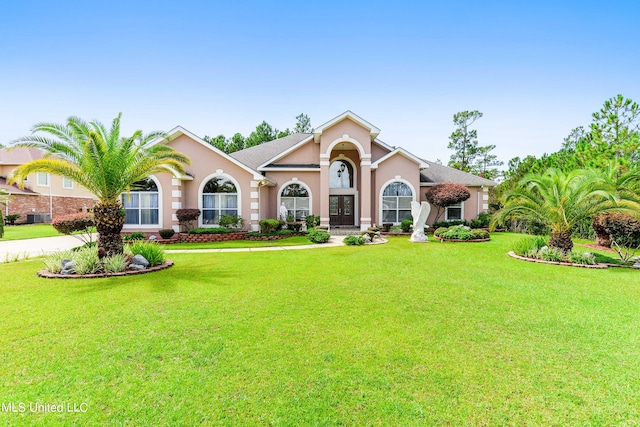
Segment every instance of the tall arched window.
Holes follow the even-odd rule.
[[[235,184],[228,179],[223,177],[215,177],[208,181],[205,185],[202,192],[202,224],[218,224],[222,214],[238,216],[238,193]]]
[[[159,194],[156,182],[152,178],[148,178],[137,182],[131,186],[131,192],[122,194],[122,202],[126,212],[125,221],[125,225],[159,225]]]
[[[413,193],[410,187],[405,183],[396,181],[391,183],[384,189],[382,197],[382,219],[383,223],[399,223],[406,219],[411,219],[411,202],[413,199]]]
[[[336,160],[331,164],[329,172],[329,177],[330,188],[354,188],[354,173],[352,164],[350,162],[343,160]]]
[[[287,209],[289,214],[294,217],[295,221],[301,221],[302,217],[309,215],[310,205],[310,199],[308,190],[303,186],[299,184],[290,184],[283,188],[281,195],[281,201]]]

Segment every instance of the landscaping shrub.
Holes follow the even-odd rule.
[[[72,251],[62,251],[58,252],[55,252],[43,258],[43,262],[47,270],[52,273],[57,274],[61,272],[62,266],[62,261],[66,259],[73,259],[74,255]]]
[[[145,239],[145,234],[141,232],[131,232],[133,233],[123,235],[122,238],[123,241],[128,242],[136,241]]]
[[[234,215],[230,215],[224,214],[220,216],[219,224],[220,226],[231,230],[239,230],[243,228],[244,224],[244,218]]]
[[[596,258],[594,254],[587,252],[571,252],[567,257],[570,262],[578,264],[589,265],[596,265]]]
[[[174,236],[175,232],[173,229],[163,229],[159,230],[159,235],[164,239],[170,239]]]
[[[18,214],[9,214],[11,215],[7,215],[5,219],[8,222],[12,225],[14,224],[16,220],[17,220],[22,216]],[[0,213],[1,215],[1,211]]]
[[[400,224],[400,226],[403,232],[408,233],[406,232],[410,232],[413,224],[413,220],[411,219],[404,219]]]
[[[199,217],[202,212],[198,209],[178,209],[176,212],[176,216],[178,219],[180,226],[185,228],[187,231],[195,227],[193,224]]]
[[[392,229],[390,228],[394,225],[391,223],[385,223],[382,225],[383,227],[384,232],[388,232]]]
[[[512,247],[512,251],[519,256],[530,257],[531,254],[537,254],[539,250],[547,245],[546,239],[541,236],[536,236],[532,237],[527,237],[519,240],[513,243]]]
[[[186,233],[191,234],[223,234],[230,233],[233,231],[226,228],[220,227],[213,227],[209,228],[195,228],[191,229]]]
[[[611,239],[610,234],[603,223],[608,214],[604,214],[596,215],[593,219],[591,224],[595,235],[596,244],[607,247],[611,247]]]
[[[490,224],[491,216],[491,214],[487,213],[480,213],[477,218],[469,222],[469,226],[474,229],[479,228],[488,228]]]
[[[1,209],[0,212],[0,237],[1,239],[4,235],[4,220],[3,215]]]
[[[448,231],[448,227],[438,227],[434,232],[434,236],[438,237],[442,237],[440,236],[447,231]]]
[[[128,248],[131,255],[141,255],[149,262],[149,266],[151,267],[162,264],[165,260],[164,250],[162,246],[155,242],[136,241],[132,244]]]
[[[431,227],[435,229],[440,228],[447,228],[451,226],[458,225],[463,225],[467,226],[470,224],[465,220],[456,220],[452,221],[444,221],[434,222]]]
[[[281,224],[279,220],[275,219],[264,219],[259,221],[259,225],[260,227],[261,233],[266,234],[272,233],[273,232],[281,228]]]
[[[471,196],[469,190],[465,185],[449,182],[437,184],[427,189],[425,194],[427,200],[431,205],[436,206],[436,214],[435,219],[437,220],[446,207],[465,201]]]
[[[331,237],[329,233],[325,231],[313,229],[309,231],[308,235],[308,239],[312,242],[317,244],[326,243],[330,238]]]
[[[472,240],[473,239],[486,239],[490,238],[490,233],[487,231],[483,229],[471,229]]]
[[[309,230],[316,227],[320,224],[320,217],[315,215],[307,215],[305,221],[306,221],[307,229]]]
[[[102,268],[102,263],[98,256],[98,247],[87,247],[75,252],[72,259],[76,261],[75,272],[80,275],[92,274],[100,272]]]
[[[355,246],[363,245],[364,244],[366,240],[365,238],[361,236],[349,235],[344,238],[344,242],[346,245]]]
[[[604,229],[609,235],[611,239],[611,246],[618,254],[623,261],[627,262],[634,256],[636,251],[640,248],[640,222],[632,216],[624,213],[608,213],[601,216],[600,223]]]
[[[554,247],[545,246],[539,250],[537,254],[538,258],[546,261],[559,262],[565,261],[566,254],[562,249]]]
[[[302,223],[298,222],[289,222],[291,223],[287,223],[287,226],[288,230],[295,232],[299,232],[300,231],[302,227]],[[286,230],[282,230],[280,231],[284,231]]]
[[[128,265],[128,257],[124,254],[117,254],[110,257],[106,257],[102,259],[103,265],[103,269],[105,273],[115,273],[125,271]]]
[[[472,240],[472,234],[469,227],[461,225],[457,225],[449,228],[446,232],[442,233],[440,237],[445,239],[464,240]]]
[[[77,213],[56,217],[50,222],[54,229],[60,233],[67,235],[74,233],[74,232],[85,231],[95,226],[92,213]]]

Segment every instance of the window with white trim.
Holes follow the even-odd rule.
[[[406,184],[402,182],[397,181],[389,184],[384,190],[382,196],[382,219],[383,223],[392,223],[397,224],[406,219],[411,219],[411,203],[413,200],[413,193],[410,187]]]
[[[39,186],[48,187],[49,185],[49,173],[37,172],[37,185]]]
[[[445,212],[445,220],[448,221],[453,221],[462,220],[463,218],[463,202],[459,202],[459,203],[446,207]]]
[[[73,189],[73,180],[70,179],[66,177],[63,177],[62,184],[63,188],[66,189]]]
[[[125,221],[125,225],[159,225],[159,195],[158,188],[154,180],[148,178],[132,185],[132,190],[128,193],[122,194],[122,201],[126,212]]]
[[[303,216],[309,216],[310,199],[308,190],[303,186],[299,184],[291,184],[282,189],[281,195],[281,201],[288,210],[288,215],[293,217],[295,221],[301,221]]]
[[[209,225],[219,224],[221,215],[227,215],[238,216],[238,192],[235,184],[228,179],[223,177],[217,177],[208,181],[203,188],[202,199],[202,223]]]

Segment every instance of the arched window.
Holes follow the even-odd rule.
[[[235,184],[228,179],[223,177],[215,177],[208,181],[205,185],[202,192],[202,224],[219,224],[220,217],[225,214],[234,216],[238,216],[238,193]]]
[[[353,167],[351,163],[347,161],[343,160],[336,160],[331,164],[329,172],[329,176],[330,188],[354,188],[354,178]]]
[[[290,184],[283,188],[281,195],[281,201],[287,209],[289,215],[294,217],[295,221],[301,221],[303,216],[308,216],[310,207],[310,199],[308,190],[303,186],[299,184]]]
[[[391,183],[384,189],[382,197],[382,219],[383,223],[399,223],[406,219],[411,219],[411,202],[413,199],[413,194],[411,188],[405,183],[396,181]]]
[[[122,193],[122,202],[126,212],[125,221],[125,225],[159,225],[159,194],[156,182],[150,178],[132,184],[130,193]]]

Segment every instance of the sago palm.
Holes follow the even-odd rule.
[[[165,137],[165,133],[157,132],[146,134],[139,130],[129,137],[120,136],[121,112],[112,122],[109,129],[97,121],[88,122],[76,117],[70,117],[65,124],[45,123],[36,124],[32,129],[32,134],[14,141],[14,146],[38,148],[46,153],[45,157],[22,165],[14,170],[11,181],[22,183],[27,176],[35,172],[43,172],[66,177],[85,187],[96,196],[99,202],[93,208],[96,227],[99,234],[98,246],[104,249],[107,255],[122,253],[123,249],[120,233],[124,224],[125,213],[120,200],[121,194],[128,192],[133,184],[146,178],[151,174],[167,171],[176,174],[184,174],[184,164],[190,164],[189,158],[164,144],[148,144],[152,140]]]
[[[620,204],[618,194],[606,182],[602,175],[590,170],[575,170],[567,173],[552,168],[541,174],[530,174],[524,177],[515,189],[506,194],[504,201],[504,206],[492,219],[492,225],[503,222],[507,219],[516,217],[533,219],[548,226],[552,232],[549,245],[566,251],[571,251],[573,244],[571,237],[571,231],[577,224],[594,217],[596,214],[608,211],[628,211],[628,207],[624,203]]]

